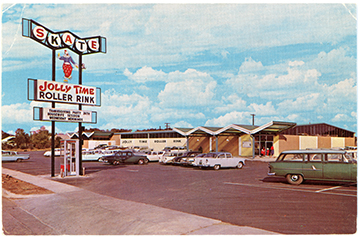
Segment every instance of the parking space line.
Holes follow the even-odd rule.
[[[334,186],[336,187],[327,188],[316,191],[318,194],[318,192],[322,192],[336,189],[342,187],[340,186]]]
[[[302,192],[317,193],[332,195],[347,196],[353,197],[357,197],[357,193],[356,195],[350,194],[339,193],[323,192],[319,192],[312,190],[299,189],[291,188],[273,187],[266,186],[262,185],[244,184],[240,183],[224,182],[224,184],[231,185],[246,186],[258,188],[273,189],[285,190]]]

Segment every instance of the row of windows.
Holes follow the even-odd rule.
[[[180,134],[176,132],[169,132],[167,133],[149,133],[149,138],[181,138],[184,137]],[[138,133],[140,134],[135,133],[133,134],[122,134],[121,137],[122,139],[143,138],[148,138],[148,133]]]
[[[352,161],[352,157],[346,157],[342,154],[295,154],[285,154],[280,160],[286,161],[303,162],[308,162],[306,161],[315,162],[322,162],[323,160],[329,162],[343,162],[347,163]]]

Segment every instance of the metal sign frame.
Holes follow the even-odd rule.
[[[79,85],[82,85],[82,75],[83,63],[82,56],[84,55],[98,53],[106,53],[106,37],[98,36],[83,38],[81,38],[69,31],[63,31],[55,32],[40,24],[33,20],[22,18],[22,36],[29,38],[51,49],[52,51],[52,81],[56,82],[56,50],[67,48],[78,54],[79,60],[78,59],[79,69]],[[51,121],[51,148],[51,176],[55,177],[55,121]],[[79,160],[80,172],[82,175],[82,147],[83,141],[81,135],[84,127],[80,121],[78,128],[79,136]],[[55,104],[60,101],[51,101],[52,108],[55,108]],[[82,110],[82,104],[77,102],[79,110]],[[28,96],[30,96],[29,85],[28,87]]]

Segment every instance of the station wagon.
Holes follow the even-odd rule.
[[[297,185],[302,183],[305,180],[316,180],[333,181],[352,182],[356,182],[357,178],[357,158],[346,151],[342,150],[320,150],[316,149],[314,150],[291,150],[282,152],[275,161],[269,163],[269,175],[281,176],[286,177],[288,183]]]

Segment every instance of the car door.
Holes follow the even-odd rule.
[[[306,161],[304,164],[303,162],[302,171],[305,179],[322,179],[323,177],[323,168],[324,154],[321,154],[314,153],[310,154],[306,154]]]
[[[218,155],[217,158],[216,163],[220,164],[222,168],[223,167],[229,167],[229,165],[228,161],[226,157],[226,154],[224,153],[222,153]]]
[[[225,159],[227,163],[227,167],[236,167],[238,163],[238,159],[233,158],[231,154],[229,153],[224,154],[226,155],[226,159]]]
[[[324,162],[323,167],[323,177],[324,179],[335,180],[339,180],[344,181],[353,179],[351,177],[352,172],[351,172],[353,164],[348,162],[348,160],[344,158],[343,154],[340,153],[336,154],[338,153],[334,154],[327,154],[326,157],[326,162]]]
[[[136,158],[132,152],[126,152],[125,155],[125,162],[128,163],[133,163],[137,162],[136,160],[137,156]]]

